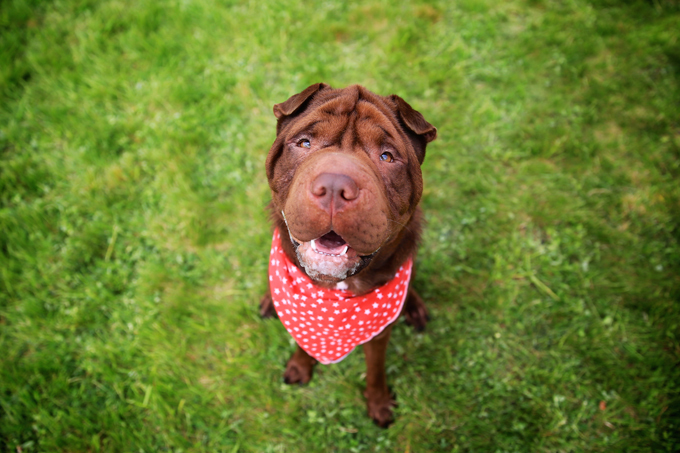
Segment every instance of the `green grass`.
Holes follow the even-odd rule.
[[[204,0],[158,2],[67,0],[49,2],[5,0],[0,8],[0,452],[184,451],[237,452],[393,451],[400,452],[647,452],[680,450],[680,6],[677,1],[508,0],[315,2]],[[280,377],[294,344],[278,320],[259,320],[256,305],[265,288],[270,231],[264,208],[269,198],[263,163],[276,129],[271,106],[319,80],[338,87],[359,82],[379,94],[399,93],[439,129],[439,139],[431,144],[423,167],[426,187],[422,203],[428,223],[418,258],[415,285],[430,307],[433,319],[425,333],[417,335],[400,321],[388,349],[388,378],[399,399],[396,424],[382,431],[367,419],[362,396],[364,356],[359,349],[338,365],[319,367],[309,387],[286,387]]]

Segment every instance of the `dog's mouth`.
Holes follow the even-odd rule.
[[[325,282],[336,282],[341,281],[357,273],[367,266],[377,251],[369,255],[359,255],[336,231],[331,231],[311,241],[298,241],[291,234],[291,240],[294,244],[299,262],[309,276],[315,280]]]
[[[328,256],[345,256],[350,248],[347,242],[342,237],[332,230],[330,232],[314,240],[310,241],[312,250],[317,253]]]

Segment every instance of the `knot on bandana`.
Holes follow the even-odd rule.
[[[412,270],[413,261],[410,257],[399,269],[392,280],[364,295],[356,296],[346,290],[320,288],[292,262],[288,258],[283,251],[279,231],[275,230],[273,238],[269,266],[269,284],[275,309],[284,326],[303,350],[323,364],[336,363],[345,358],[355,347],[368,341],[380,333],[399,316],[407,294]]]

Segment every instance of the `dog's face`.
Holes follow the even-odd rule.
[[[323,282],[339,282],[361,271],[383,246],[398,236],[413,214],[422,193],[422,177],[420,166],[424,158],[426,144],[436,137],[436,129],[398,96],[383,97],[374,94],[359,85],[337,90],[318,83],[273,108],[278,119],[276,139],[267,157],[266,166],[274,211],[282,216],[287,224],[289,236],[295,247],[299,264],[312,279]]]

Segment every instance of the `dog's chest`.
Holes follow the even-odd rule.
[[[357,346],[364,343],[377,335],[399,316],[407,293],[412,267],[411,258],[399,269],[394,278],[381,287],[361,296],[356,296],[343,289],[327,289],[318,287],[287,258],[281,247],[278,230],[274,235],[270,257],[269,274],[271,294],[277,314],[288,331],[306,352],[324,364],[339,362]]]

